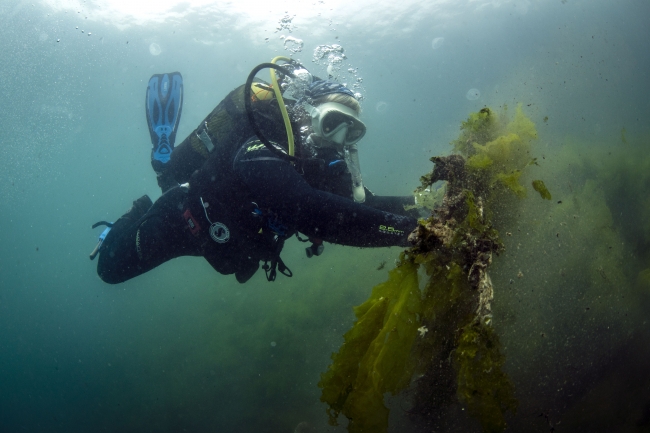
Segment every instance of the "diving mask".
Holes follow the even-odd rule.
[[[366,127],[364,123],[360,121],[355,111],[344,105],[332,102],[326,102],[315,107],[311,107],[309,111],[312,121],[312,127],[316,135],[329,141],[342,145],[351,145],[357,143],[366,134]]]

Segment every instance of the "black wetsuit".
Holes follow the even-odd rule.
[[[365,204],[353,202],[350,175],[342,156],[332,149],[321,149],[308,161],[293,164],[265,147],[253,133],[243,109],[242,87],[230,94],[173,153],[167,174],[176,184],[189,181],[189,186],[175,186],[169,189],[148,209],[146,204],[134,202],[134,208],[117,221],[101,246],[98,268],[98,275],[107,283],[119,283],[141,274],[172,258],[184,255],[203,256],[220,274],[236,274],[238,281],[245,282],[255,273],[261,261],[267,262],[267,277],[274,280],[276,267],[285,274],[290,273],[279,257],[285,239],[298,232],[310,238],[345,245],[363,247],[408,246],[407,236],[418,222],[413,216],[405,216],[403,205],[413,203],[413,197],[378,197],[367,191]],[[275,100],[255,102],[256,118],[268,137],[285,148],[284,128]],[[215,149],[211,153],[199,139],[202,129],[206,130]]]

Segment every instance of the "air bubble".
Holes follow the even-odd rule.
[[[319,45],[314,51],[312,60],[316,63],[326,66],[329,77],[335,80],[339,75],[340,70],[346,57],[342,46],[337,44],[333,44],[331,45]]]
[[[376,111],[381,114],[382,114],[388,111],[389,106],[387,102],[383,101],[379,101],[375,106]]]
[[[326,71],[327,69],[328,76],[332,78],[336,78],[338,75],[338,74],[334,65],[330,64],[329,66],[328,64]]]
[[[328,61],[326,62],[331,63],[334,61],[342,61],[345,57],[344,50],[342,46],[338,44],[334,44],[330,45],[320,45],[315,48],[313,55],[312,61],[319,64],[323,60]]]
[[[150,50],[151,55],[156,56],[160,55],[162,51],[160,47],[157,43],[151,43],[149,47],[149,52]]]
[[[294,53],[301,52],[304,44],[303,40],[290,36],[289,36],[285,38],[284,44],[284,48],[292,53]]]
[[[480,95],[480,91],[479,90],[475,88],[472,88],[468,90],[466,94],[466,98],[471,101],[479,99]]]
[[[433,49],[435,50],[439,48],[443,45],[445,37],[437,37],[433,39],[431,44]]]
[[[292,23],[293,18],[295,18],[295,14],[293,17],[287,14],[282,18],[281,18],[276,29],[276,33],[283,30],[288,30],[286,31],[292,32],[292,30],[296,28],[295,27]]]

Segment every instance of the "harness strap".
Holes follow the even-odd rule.
[[[271,282],[276,280],[277,275],[277,269],[284,275],[288,277],[292,277],[293,275],[292,271],[287,267],[283,261],[280,256],[285,240],[286,238],[278,237],[276,241],[276,248],[272,258],[271,257],[269,265],[269,260],[265,260],[262,267],[266,274],[267,281]]]
[[[286,266],[282,259],[278,256],[277,260],[278,262],[278,270],[284,275],[288,277],[292,277],[293,275],[292,271]]]

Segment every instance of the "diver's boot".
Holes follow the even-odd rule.
[[[128,218],[135,221],[139,220],[151,207],[153,203],[149,196],[145,194],[141,197],[133,201],[133,206],[120,218]]]
[[[146,214],[153,204],[152,200],[150,199],[148,195],[143,195],[143,196],[133,201],[132,207],[113,224],[111,228],[112,230],[119,229],[126,226],[129,226],[137,222],[140,218]]]
[[[163,194],[172,188],[178,186],[178,184],[171,174],[170,174],[168,170],[164,170],[160,172],[156,172],[158,186],[160,187]],[[152,163],[153,166],[153,160]]]
[[[92,226],[93,229],[103,225],[108,227],[100,234],[97,245],[90,254],[90,259],[92,260],[101,252],[105,239],[112,230],[115,233],[120,231],[123,228],[135,223],[146,214],[153,204],[153,203],[147,194],[133,201],[132,207],[114,223],[103,221],[96,223]]]

